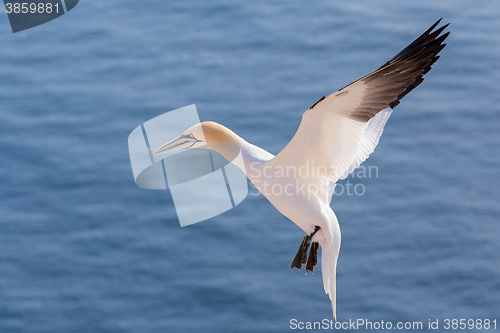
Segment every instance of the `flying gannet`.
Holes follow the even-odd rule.
[[[316,265],[319,246],[323,249],[321,263],[324,288],[331,301],[334,319],[336,316],[336,269],[341,240],[341,235],[338,221],[330,205],[336,181],[345,178],[370,156],[378,143],[384,127],[394,108],[400,100],[423,81],[423,77],[438,59],[438,53],[446,46],[442,43],[450,33],[441,34],[448,24],[433,31],[439,23],[441,18],[419,37],[394,57],[372,73],[321,99],[304,112],[297,132],[287,146],[276,156],[246,141],[227,128],[215,122],[203,122],[188,129],[180,136],[156,149],[155,155],[166,153],[181,149],[198,148],[215,150],[242,170],[257,189],[284,215],[300,227],[306,234],[290,267],[300,269],[306,263],[306,271],[313,272]],[[234,147],[238,148],[243,162],[234,160]]]

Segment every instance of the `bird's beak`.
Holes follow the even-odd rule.
[[[154,155],[158,155],[182,149],[197,148],[205,145],[206,143],[205,141],[197,139],[193,134],[189,133],[190,134],[184,134],[165,144],[160,147],[155,151]]]

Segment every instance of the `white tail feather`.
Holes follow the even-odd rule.
[[[333,318],[336,319],[336,269],[338,253],[330,246],[324,241],[320,243],[322,250],[322,257],[321,261],[323,281],[324,285],[325,293],[329,295],[331,301],[333,313]]]

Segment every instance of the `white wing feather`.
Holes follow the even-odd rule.
[[[330,183],[335,183],[352,164],[358,150],[359,144],[368,122],[357,121],[349,117],[351,111],[361,105],[365,96],[366,85],[362,82],[358,82],[354,85],[350,86],[348,91],[339,91],[331,95],[303,114],[302,121],[295,135],[290,142],[275,158],[268,162],[270,166],[286,168],[292,166],[297,170],[298,179],[301,184],[305,185],[305,189],[318,197],[324,204],[329,204],[331,197],[331,188]],[[308,172],[299,172],[304,169]]]
[[[375,149],[383,132],[385,125],[392,113],[392,108],[386,108],[369,120],[368,124],[364,131],[361,139],[359,143],[359,147],[353,162],[349,168],[345,172],[340,179],[344,179],[363,163]]]

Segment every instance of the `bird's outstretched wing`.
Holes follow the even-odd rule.
[[[392,109],[399,104],[400,100],[423,81],[423,77],[440,56],[436,55],[445,47],[444,41],[450,32],[440,35],[447,26],[447,24],[433,31],[441,20],[438,20],[435,24],[398,54],[375,71],[332,94],[320,100],[304,113],[298,130],[290,142],[275,158],[268,162],[270,166],[293,167],[306,172],[298,172],[297,176],[307,190],[321,197],[325,203],[329,203],[331,198],[331,188],[330,184],[346,176],[362,163],[374,149]]]

